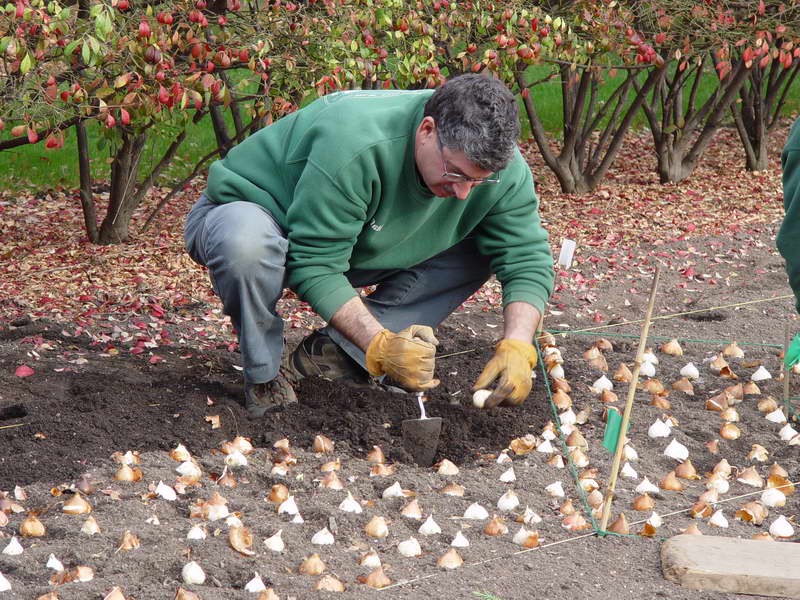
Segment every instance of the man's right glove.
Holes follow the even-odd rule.
[[[388,375],[398,385],[409,391],[421,391],[431,389],[440,384],[439,380],[433,378],[437,340],[430,326],[413,325],[395,334],[386,328],[374,336],[366,350],[366,368],[372,376]]]
[[[495,354],[485,367],[473,387],[473,391],[486,388],[497,378],[497,386],[485,401],[484,408],[492,408],[500,404],[514,406],[521,404],[528,396],[532,387],[531,370],[536,366],[538,357],[535,347],[531,344],[520,340],[512,339],[503,339],[497,344]]]

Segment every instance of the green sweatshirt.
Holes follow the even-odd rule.
[[[499,172],[500,184],[484,184],[473,189],[466,201],[435,197],[419,177],[414,159],[415,133],[432,90],[412,91],[350,91],[328,95],[250,136],[210,168],[206,195],[216,203],[247,200],[267,208],[288,235],[287,284],[326,321],[356,293],[344,275],[350,269],[386,269],[411,267],[445,250],[472,234],[502,285],[504,305],[518,300],[528,303],[542,311],[553,285],[552,259],[546,231],[541,226],[531,172],[518,150],[508,167]]]
[[[784,220],[779,230],[776,240],[777,247],[785,260],[790,285],[796,297],[796,309],[800,314],[800,131],[800,119],[793,125],[781,157],[783,176],[783,184],[785,215]]]

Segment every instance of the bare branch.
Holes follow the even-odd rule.
[[[73,117],[54,126],[46,129],[36,131],[39,140],[46,138],[47,136],[58,131],[67,129],[82,120],[78,117]],[[1,141],[0,142],[0,151],[26,145],[30,143],[27,136],[22,136]]]
[[[706,61],[706,54],[704,54],[701,59],[700,63],[698,66],[696,74],[690,93],[687,106],[688,106],[685,116],[685,120],[689,120],[694,112],[695,104],[697,95],[703,75],[703,73]]]
[[[777,124],[788,94],[800,69],[800,60],[795,60],[793,65],[790,70],[784,70],[790,73],[788,80],[784,86],[781,94],[775,105],[774,111],[770,112],[770,118],[767,124],[767,130],[772,131]]]
[[[649,75],[641,89],[641,93],[637,94],[630,106],[629,106],[625,115],[609,145],[604,158],[594,175],[598,180],[604,176],[611,164],[623,142],[625,134],[630,126],[635,115],[644,104],[648,93],[664,78],[666,71],[666,65],[653,70]],[[632,75],[632,79],[636,79],[635,75]]]
[[[580,126],[580,120],[584,110],[584,104],[588,88],[592,78],[591,72],[587,69],[582,72],[578,89],[573,102],[571,102],[571,117],[569,121],[564,123],[565,131],[565,136],[563,146],[564,151],[572,152],[575,146]]]
[[[709,108],[707,112],[711,113],[706,121],[705,126],[687,154],[684,162],[690,165],[695,164],[719,127],[722,117],[734,99],[744,81],[749,73],[750,69],[745,66],[744,61],[739,61],[735,71],[729,77],[724,94],[715,105],[713,111]]]
[[[556,172],[558,168],[557,160],[549,146],[549,142],[542,123],[535,108],[535,106],[529,94],[523,96],[523,102],[535,141],[544,160],[550,169]],[[523,73],[518,71],[515,75],[518,84],[522,89],[524,86],[524,78]]]
[[[597,147],[590,160],[593,167],[597,162],[603,149],[612,133],[615,129],[619,130],[616,125],[627,101],[629,91],[631,87],[631,78],[636,76],[636,74],[629,73],[625,81],[617,89],[623,91],[616,102],[613,113],[598,140]],[[628,129],[624,121],[619,124],[619,128]],[[635,101],[644,101],[637,98]]]
[[[207,162],[219,154],[221,149],[218,147],[204,156],[198,161],[190,174],[172,187],[171,191],[163,198],[153,210],[146,220],[141,229],[141,233],[146,232],[155,218],[174,196],[188,183],[197,176]],[[237,142],[241,141],[249,133],[256,130],[260,127],[261,122],[260,118],[256,117],[251,122],[236,138]]]

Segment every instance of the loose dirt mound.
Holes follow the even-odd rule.
[[[163,361],[155,364],[127,355],[99,356],[78,339],[64,336],[57,325],[36,322],[3,333],[4,353],[0,381],[6,391],[0,417],[4,425],[22,425],[9,429],[0,439],[0,490],[36,481],[67,482],[86,470],[87,460],[95,461],[121,449],[168,450],[177,443],[190,441],[195,452],[206,452],[237,433],[252,438],[258,445],[268,445],[285,436],[300,446],[309,447],[315,434],[326,433],[356,456],[379,444],[391,460],[411,461],[402,449],[401,420],[420,416],[413,395],[357,388],[317,379],[303,381],[298,388],[298,404],[271,412],[265,420],[251,420],[239,404],[241,382],[232,362],[239,356],[222,353],[199,355],[178,347],[162,350]],[[457,353],[440,361],[442,385],[430,394],[429,413],[445,419],[438,455],[460,464],[473,461],[482,453],[502,450],[511,438],[541,428],[551,416],[542,404],[544,396],[541,386],[524,406],[517,410],[477,411],[464,404],[471,398],[470,386],[491,354],[490,340],[472,338],[466,329],[445,326],[440,354]],[[59,354],[35,363],[36,376],[21,380],[13,375],[15,365],[31,361],[23,349],[38,340],[67,352],[86,351],[85,364],[65,363]],[[221,427],[214,429],[204,419],[219,414]]]

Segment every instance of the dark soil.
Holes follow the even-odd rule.
[[[413,460],[402,448],[401,421],[419,417],[415,396],[379,389],[365,389],[320,379],[303,380],[297,389],[299,403],[271,413],[264,421],[250,419],[239,403],[242,383],[232,366],[237,356],[228,354],[200,355],[181,348],[162,349],[163,362],[153,365],[131,356],[99,356],[79,339],[64,337],[58,324],[38,322],[3,330],[0,339],[21,349],[0,357],[0,385],[7,390],[14,389],[14,395],[0,394],[0,422],[11,426],[0,440],[0,490],[37,481],[67,482],[84,472],[89,458],[108,457],[119,449],[166,450],[190,439],[194,452],[205,452],[238,434],[252,438],[254,443],[267,446],[285,436],[300,446],[308,447],[317,433],[324,433],[355,454],[362,454],[379,444],[390,459],[409,462]],[[504,448],[510,439],[540,429],[551,416],[542,409],[543,393],[540,385],[526,404],[516,410],[477,411],[464,403],[471,399],[470,386],[491,354],[490,339],[475,340],[456,325],[443,326],[441,354],[466,352],[442,359],[441,386],[432,392],[426,406],[430,415],[443,417],[444,422],[437,455],[461,464],[476,459],[480,454]],[[27,360],[24,349],[37,336],[64,351],[85,351],[87,364],[69,365],[58,355],[36,362],[37,376],[22,380],[14,376],[14,366]],[[213,431],[204,420],[207,415],[221,416],[221,427]]]

